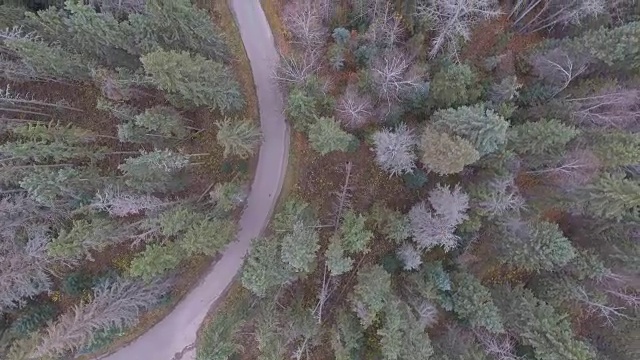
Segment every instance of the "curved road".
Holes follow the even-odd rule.
[[[219,261],[214,264],[205,278],[187,294],[169,315],[132,343],[112,354],[101,359],[107,360],[195,360],[194,344],[197,332],[209,309],[231,283],[241,267],[252,240],[258,237],[266,227],[273,211],[282,186],[288,155],[289,135],[283,113],[283,100],[280,92],[271,76],[273,67],[278,59],[273,37],[259,0],[229,0],[231,4],[251,66],[259,103],[260,119],[264,139],[259,152],[257,169],[245,209],[240,220],[240,230],[235,241],[227,247]]]

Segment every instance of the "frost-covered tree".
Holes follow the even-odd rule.
[[[505,235],[498,245],[501,259],[505,263],[531,271],[538,272],[547,270],[551,271],[559,267],[565,266],[576,256],[576,252],[570,241],[563,234],[558,225],[550,222],[538,220],[527,222],[517,220],[513,220],[504,225]]]
[[[193,55],[187,52],[157,50],[141,57],[141,61],[152,82],[159,88],[177,97],[177,102],[196,106],[207,106],[220,112],[239,111],[244,105],[244,99],[239,85],[232,75],[233,74],[224,64],[207,59],[200,55]]]
[[[429,25],[436,34],[432,41],[432,47],[429,54],[432,59],[441,52],[445,51],[452,57],[456,59],[461,45],[461,40],[468,41],[471,35],[471,27],[477,22],[481,20],[497,17],[501,12],[496,1],[489,0],[419,0],[416,9],[416,15]]]
[[[377,163],[386,171],[393,175],[401,175],[407,173],[412,173],[417,159],[416,150],[417,140],[412,130],[403,123],[398,126],[393,130],[385,129],[380,130],[373,134],[373,138],[375,149]]]
[[[353,265],[353,259],[347,256],[346,255],[339,237],[335,236],[331,238],[331,239],[327,248],[325,252],[325,263],[329,271],[332,276],[337,276],[345,273],[351,270]]]
[[[125,192],[116,187],[109,186],[101,191],[97,192],[95,197],[89,205],[90,208],[99,211],[106,211],[110,216],[117,217],[124,217],[139,214],[146,211],[154,211],[167,204],[164,201],[154,196],[146,194],[137,194]]]
[[[486,329],[494,333],[500,333],[504,331],[501,317],[498,310],[493,301],[489,290],[481,284],[479,280],[469,273],[463,272],[456,272],[453,277],[453,281],[454,285],[452,295],[453,304],[456,315],[465,320],[474,328],[481,327]]]
[[[403,265],[403,269],[408,271],[417,270],[422,263],[421,254],[414,245],[408,242],[405,242],[397,249],[396,254],[398,258],[402,261]]]
[[[429,201],[436,214],[440,217],[447,223],[456,226],[460,224],[469,217],[465,214],[469,208],[469,197],[466,193],[462,191],[461,187],[457,184],[452,188],[438,184],[434,189],[429,192]]]
[[[432,115],[431,120],[436,128],[451,132],[468,140],[472,143],[481,156],[489,154],[502,148],[506,141],[506,135],[509,124],[503,117],[497,114],[492,110],[488,109],[483,105],[476,105],[474,106],[464,106],[453,109],[439,110]]]
[[[225,148],[223,155],[226,157],[233,155],[242,158],[248,158],[254,153],[260,142],[262,137],[259,129],[252,121],[248,120],[232,121],[228,119],[221,122],[215,122],[218,128],[217,137],[218,143]]]
[[[339,123],[333,118],[321,117],[316,119],[316,121],[308,126],[308,136],[312,147],[322,155],[325,155],[334,151],[347,151],[351,145],[356,141],[355,137],[341,129]]]
[[[51,355],[59,356],[69,351],[75,351],[88,344],[96,332],[110,328],[122,328],[132,326],[137,323],[141,310],[147,309],[156,304],[167,291],[169,287],[167,282],[159,281],[153,281],[147,284],[125,279],[118,279],[112,282],[107,281],[93,289],[92,300],[76,306],[64,313],[53,323],[48,326],[31,356],[38,358]]]
[[[386,272],[382,266],[376,265],[369,265],[361,268],[358,272],[357,281],[350,299],[353,309],[360,319],[362,326],[366,328],[372,324],[378,313],[383,309],[391,294],[391,278],[390,274]]]
[[[478,160],[480,156],[478,152],[470,142],[456,135],[451,136],[443,132],[439,132],[429,125],[424,128],[421,138],[420,147],[422,154],[421,160],[426,169],[433,171],[441,175],[446,175],[461,172],[466,165],[472,164]]]
[[[282,241],[281,260],[293,268],[296,272],[307,273],[311,271],[314,265],[317,251],[320,247],[319,242],[319,235],[313,227],[309,226],[299,220],[294,225],[291,233],[284,235]]]

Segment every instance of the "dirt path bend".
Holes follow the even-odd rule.
[[[260,121],[264,139],[259,151],[257,168],[246,206],[240,221],[240,230],[237,236],[237,240],[229,245],[218,262],[214,264],[207,275],[181,301],[170,314],[131,344],[102,359],[109,360],[195,360],[194,344],[198,330],[213,303],[221,296],[239,271],[252,240],[259,236],[269,222],[282,186],[288,157],[289,133],[283,114],[283,100],[280,92],[271,77],[273,67],[278,58],[272,34],[259,0],[229,0],[251,65],[259,103]]]

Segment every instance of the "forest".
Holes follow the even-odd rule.
[[[254,242],[237,284],[200,333],[197,360],[248,359],[427,360],[632,360],[640,358],[640,71],[640,3],[630,0],[262,0],[282,58],[273,76],[284,93],[287,119],[292,129],[291,154],[286,195],[264,236]]]
[[[188,0],[0,1],[0,236],[0,359],[67,359],[100,351],[138,326],[147,327],[158,321],[198,278],[219,252],[235,237],[238,214],[245,200],[251,158],[261,140],[250,81],[238,76],[239,53],[231,35],[217,25],[221,16],[213,6],[199,8]]]

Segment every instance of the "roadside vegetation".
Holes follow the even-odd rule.
[[[268,234],[254,242],[236,289],[203,330],[197,359],[355,359],[630,360],[638,358],[640,287],[638,282],[640,165],[638,48],[640,36],[640,8],[634,1],[346,0],[264,1],[282,56],[274,75],[286,97],[286,116],[293,129],[292,148],[296,162],[293,190],[273,218]]]
[[[72,0],[43,2],[17,1],[0,5],[0,277],[0,359],[58,359],[98,352],[142,323],[149,326],[186,291],[218,253],[236,236],[236,219],[245,201],[250,160],[261,140],[251,77],[242,72],[244,53],[237,43],[237,34],[227,34],[217,25],[221,17],[210,4],[210,13],[186,0]],[[145,315],[152,309],[156,319]]]

